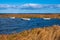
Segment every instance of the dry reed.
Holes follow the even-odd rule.
[[[1,36],[0,34],[0,40],[60,40],[60,26],[52,26],[50,27],[39,28],[35,28],[31,30],[26,31],[19,33],[7,35],[2,34]]]

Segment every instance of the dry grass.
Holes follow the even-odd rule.
[[[53,26],[51,27],[47,27],[41,28],[37,28],[30,30],[19,33],[7,35],[0,35],[0,40],[60,40],[60,26]]]
[[[60,14],[0,14],[0,18],[4,17],[3,18],[11,17],[22,18],[60,18]]]

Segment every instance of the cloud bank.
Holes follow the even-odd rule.
[[[37,9],[48,8],[60,8],[60,4],[37,4],[30,3],[26,4],[18,5],[14,5],[4,4],[0,4],[0,9],[3,8],[7,8],[5,9],[10,8],[15,9],[13,8],[20,9],[24,9],[28,10],[29,9],[30,10],[35,9],[33,10]]]

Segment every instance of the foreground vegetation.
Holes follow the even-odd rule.
[[[60,26],[55,26],[57,25],[49,27],[39,28],[35,28],[31,30],[26,31],[19,33],[12,34],[8,35],[3,35],[5,34],[0,35],[0,40],[60,40]]]

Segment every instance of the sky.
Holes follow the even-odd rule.
[[[18,4],[29,3],[33,3],[44,4],[60,4],[60,0],[0,0],[0,4]]]
[[[0,13],[60,13],[60,0],[0,0]]]

